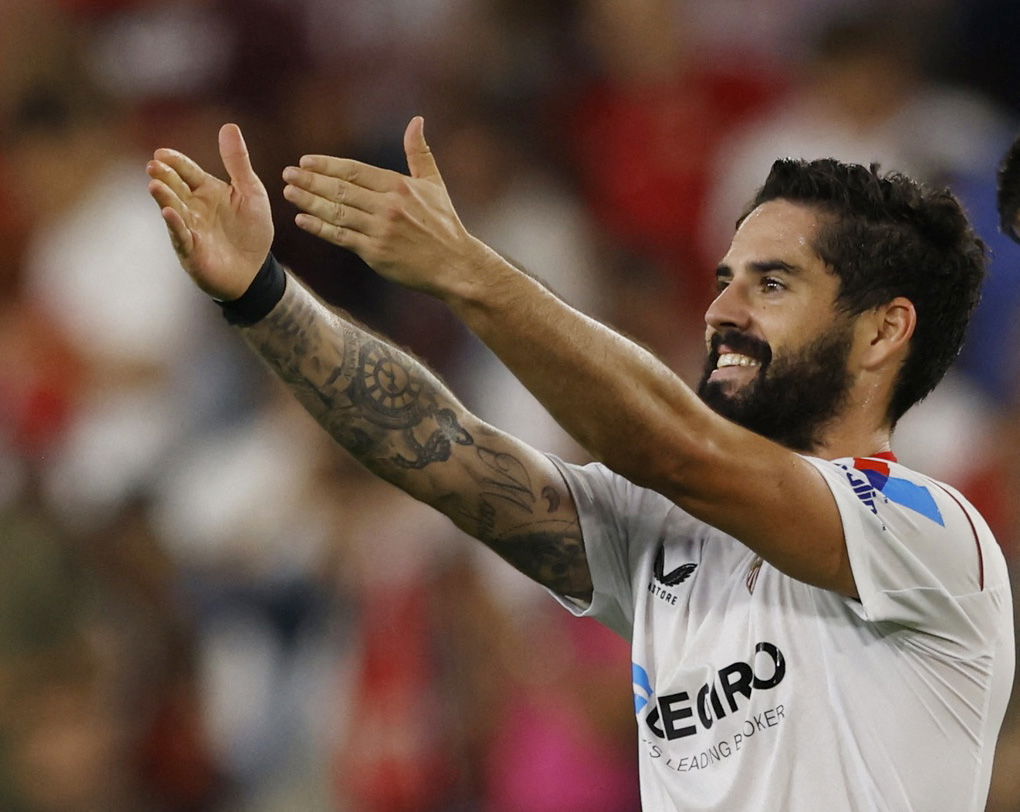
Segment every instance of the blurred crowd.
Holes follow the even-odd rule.
[[[993,252],[986,294],[961,360],[942,387],[902,422],[895,448],[903,461],[961,488],[986,515],[1013,565],[1020,568],[1020,249],[996,232],[995,170],[1020,118],[1020,7],[1012,0],[718,0],[1,0],[0,13],[0,808],[14,812],[223,812],[440,810],[626,812],[639,809],[628,645],[592,622],[572,620],[546,596],[440,517],[366,474],[328,439],[253,358],[178,267],[155,205],[147,196],[144,163],[156,146],[174,146],[217,171],[216,130],[223,121],[238,121],[275,205],[276,255],[327,299],[426,358],[470,408],[493,424],[574,462],[587,459],[493,357],[435,302],[380,282],[359,260],[296,229],[279,173],[306,152],[325,152],[403,170],[401,135],[410,115],[424,113],[430,142],[467,228],[547,282],[570,302],[639,339],[688,380],[700,370],[704,306],[736,218],[776,156],[834,156],[896,169],[957,191]],[[1020,810],[1020,710],[1006,719],[989,811]]]

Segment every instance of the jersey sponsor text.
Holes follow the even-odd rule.
[[[755,653],[749,661],[737,661],[719,669],[714,680],[700,686],[695,690],[682,690],[657,697],[657,702],[646,701],[653,706],[643,720],[658,739],[675,740],[695,735],[701,730],[710,730],[714,723],[739,709],[738,697],[743,696],[749,701],[753,690],[768,690],[780,684],[786,673],[786,661],[780,649],[772,643],[762,641],[755,646]]]

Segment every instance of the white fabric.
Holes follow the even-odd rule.
[[[858,460],[859,471],[854,460],[811,460],[827,481],[839,507],[860,601],[796,581],[764,562],[740,542],[699,521],[663,497],[630,483],[598,464],[576,467],[557,461],[577,502],[595,590],[590,607],[558,597],[573,613],[594,616],[632,641],[642,799],[645,810],[717,810],[759,812],[984,810],[996,740],[1010,692],[1014,666],[1011,594],[1004,559],[987,525],[961,495],[894,462]]]

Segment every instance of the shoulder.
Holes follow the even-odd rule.
[[[939,580],[955,594],[983,590],[989,579],[1000,580],[1002,555],[991,531],[978,510],[955,488],[911,469],[891,459],[869,457],[840,459],[831,461],[808,458],[824,475],[839,506],[852,559],[856,539],[867,545],[869,559],[879,558],[887,550],[898,550],[903,568],[923,567],[941,572]]]
[[[830,482],[847,488],[861,505],[877,516],[891,518],[901,516],[927,519],[931,524],[941,528],[964,529],[983,522],[976,510],[960,493],[949,486],[913,470],[893,460],[882,457],[856,457],[827,461],[814,458],[806,458],[825,474]],[[932,526],[920,525],[923,529],[932,530]]]

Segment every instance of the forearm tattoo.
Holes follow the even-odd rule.
[[[292,284],[278,306],[259,323],[244,330],[246,339],[289,387],[309,411],[338,442],[373,471],[392,480],[402,470],[418,470],[449,459],[454,445],[472,445],[473,438],[458,422],[453,399],[445,405],[437,396],[442,385],[414,359],[361,329],[334,316],[298,285]]]
[[[479,446],[476,454],[482,464],[480,480],[479,508],[475,524],[478,528],[476,535],[506,560],[541,583],[561,593],[586,598],[591,597],[590,578],[581,532],[576,516],[562,519],[554,518],[560,503],[560,496],[552,486],[545,486],[537,499],[526,467],[512,455]],[[513,513],[524,519],[519,525],[499,528],[497,518],[500,514]]]
[[[482,540],[513,565],[536,580],[564,594],[590,595],[590,577],[576,514],[559,514],[561,497],[556,487],[544,484],[537,494],[526,464],[500,445],[508,445],[504,436],[473,420],[440,381],[414,358],[332,313],[292,279],[282,300],[263,320],[242,330],[246,340],[286,384],[307,409],[341,446],[376,474],[445,512],[463,529]],[[475,437],[464,424],[478,425]]]

